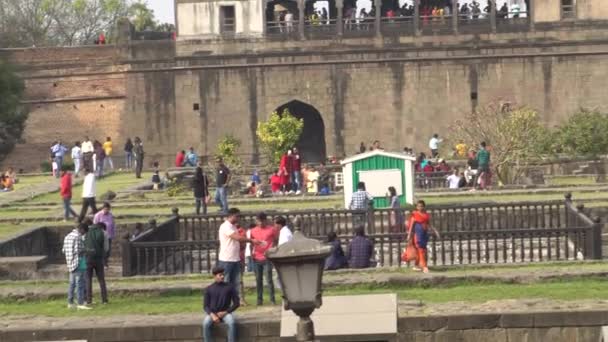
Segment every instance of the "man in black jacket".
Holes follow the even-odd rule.
[[[93,272],[94,270],[100,286],[101,296],[103,304],[107,304],[108,300],[104,270],[104,260],[106,253],[106,239],[103,231],[99,225],[93,224],[90,227],[85,237],[85,248],[87,255],[87,272],[86,295],[86,300],[89,305],[92,303],[92,282]]]
[[[236,321],[232,313],[239,307],[240,303],[238,293],[236,289],[231,284],[224,282],[224,269],[220,267],[215,267],[212,271],[215,280],[213,284],[207,287],[204,291],[204,310],[207,315],[203,322],[203,331],[204,341],[209,342],[213,342],[212,331],[213,325],[223,322],[228,327],[227,338],[228,342],[237,342],[237,332]]]

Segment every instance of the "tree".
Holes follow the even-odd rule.
[[[571,116],[567,122],[558,128],[555,135],[557,144],[561,151],[574,155],[595,156],[608,153],[608,115],[592,110],[581,109],[581,111]]]
[[[46,46],[63,45],[91,44],[98,35],[103,32],[110,37],[118,20],[123,17],[130,17],[132,0],[0,0],[0,47]]]
[[[27,115],[25,110],[20,103],[24,90],[24,83],[16,74],[9,64],[0,59],[0,159],[12,149],[22,132]]]
[[[154,11],[148,8],[146,3],[138,2],[131,5],[130,9],[131,15],[131,21],[137,31],[152,30],[156,28],[157,24],[155,18]]]
[[[242,166],[242,162],[238,154],[238,150],[241,145],[241,141],[233,136],[231,135],[226,135],[219,141],[216,150],[215,154],[216,158],[222,158],[225,164],[229,166],[232,169],[237,169]]]
[[[481,141],[485,141],[491,148],[491,165],[495,174],[500,182],[504,184],[511,184],[517,182],[530,163],[541,156],[545,136],[548,134],[548,130],[541,124],[538,113],[531,109],[523,107],[510,107],[506,105],[491,104],[478,111],[465,115],[464,119],[456,121],[451,127],[451,137],[455,141],[462,140],[469,146],[477,146]]]
[[[280,162],[282,154],[295,145],[299,138],[302,132],[304,124],[303,119],[298,119],[291,114],[286,108],[281,115],[275,111],[270,116],[267,122],[258,122],[257,136],[261,146],[270,163],[276,164]]]

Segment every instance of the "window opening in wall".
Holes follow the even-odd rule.
[[[574,19],[575,17],[575,0],[561,0],[561,15],[562,19]]]
[[[220,6],[220,33],[223,34],[229,33],[228,34],[235,32],[236,25],[235,16],[235,6]]]

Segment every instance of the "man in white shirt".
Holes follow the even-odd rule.
[[[280,216],[275,218],[274,223],[275,229],[279,230],[279,235],[278,242],[277,246],[280,246],[285,243],[290,241],[293,237],[293,235],[290,229],[287,225],[286,220],[284,217]]]
[[[431,157],[434,158],[438,156],[439,144],[444,140],[440,139],[438,134],[434,134],[432,138],[430,139],[429,143],[429,147],[431,151]]]
[[[83,181],[82,196],[82,207],[79,219],[79,222],[82,222],[88,211],[89,207],[92,209],[94,215],[97,213],[96,202],[95,203],[96,193],[96,185],[95,174],[89,169],[84,168],[86,174]]]
[[[279,216],[274,219],[274,228],[279,231],[279,235],[278,242],[277,246],[280,246],[292,240],[293,239],[293,235],[290,229],[287,225],[286,219],[282,216]],[[283,288],[277,272],[277,288]]]
[[[93,161],[94,146],[90,139],[87,137],[85,137],[84,140],[81,145],[81,151],[83,159],[83,168],[86,170],[94,170]]]
[[[460,178],[458,175],[458,171],[456,168],[453,172],[453,174],[447,177],[447,181],[448,183],[449,189],[457,189],[459,188]]]
[[[80,146],[80,142],[76,142],[74,146],[71,151],[71,157],[73,161],[74,165],[74,176],[76,179],[79,175],[80,167],[81,169],[82,154]]]
[[[240,288],[240,275],[241,271],[240,260],[240,243],[245,242],[249,242],[255,245],[259,245],[261,242],[255,239],[248,238],[239,234],[236,225],[238,223],[240,215],[240,210],[236,208],[228,209],[226,221],[220,226],[218,233],[220,245],[219,250],[217,267],[220,267],[224,269],[225,281],[233,286],[238,291]]]

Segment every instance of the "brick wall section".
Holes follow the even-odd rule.
[[[504,100],[527,105],[541,112],[544,122],[550,126],[560,123],[581,107],[607,110],[604,90],[608,72],[606,29],[546,31],[533,33],[471,36],[402,37],[397,40],[354,39],[338,43],[330,41],[260,41],[184,42],[177,45],[178,59],[172,58],[173,45],[165,42],[123,47],[98,47],[4,50],[0,52],[21,63],[24,76],[28,77],[28,101],[90,97],[87,101],[71,101],[54,104],[35,104],[26,126],[23,143],[1,164],[34,171],[47,152],[35,152],[28,161],[15,154],[21,151],[33,150],[57,138],[70,142],[87,134],[98,139],[110,135],[119,146],[128,137],[142,136],[146,149],[146,166],[157,160],[168,166],[176,151],[193,146],[202,155],[213,154],[217,141],[229,132],[242,140],[241,154],[250,155],[260,152],[254,133],[258,123],[278,107],[295,99],[317,108],[323,118],[328,155],[353,154],[361,141],[381,140],[387,149],[400,150],[405,146],[426,150],[429,136],[435,133],[446,135],[452,122],[477,106],[496,100]],[[223,66],[215,69],[189,69],[201,65]],[[559,53],[584,52],[589,54],[574,56],[559,55]],[[74,76],[88,69],[96,74]],[[549,51],[556,55],[534,56]],[[107,96],[126,97],[108,101]],[[114,73],[97,74],[101,70],[110,70]],[[391,60],[372,62],[382,58]]]
[[[391,341],[407,342],[466,341],[486,341],[505,342],[509,341],[528,342],[542,341],[561,342],[584,342],[601,340],[601,326],[608,324],[608,311],[592,311],[562,312],[556,311],[539,313],[472,314],[464,315],[420,317],[400,317],[398,323],[399,334]],[[181,318],[177,321],[169,316],[152,323],[144,323],[137,320],[130,320],[128,325],[122,323],[115,325],[101,322],[91,323],[82,323],[68,322],[63,328],[59,323],[51,328],[12,327],[0,328],[0,340],[8,342],[39,340],[72,340],[85,339],[90,342],[133,342],[138,341],[193,342],[202,340],[201,315],[193,315],[187,319]],[[259,317],[240,319],[238,329],[239,341],[264,342],[279,342],[280,324],[278,319]],[[322,337],[322,341],[336,342],[350,340],[356,336],[341,336],[333,338]],[[225,338],[224,329],[215,329],[216,338]]]

